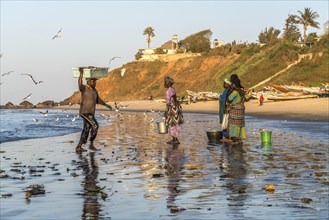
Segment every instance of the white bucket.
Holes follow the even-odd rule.
[[[159,134],[167,134],[168,132],[168,128],[165,124],[165,122],[157,122],[157,125]]]

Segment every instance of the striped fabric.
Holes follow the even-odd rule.
[[[228,127],[229,133],[230,138],[234,137],[238,138],[245,139],[247,138],[245,124],[245,108],[242,97],[239,95],[237,91],[233,91],[229,96],[228,99],[231,101],[229,113]]]

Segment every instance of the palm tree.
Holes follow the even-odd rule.
[[[316,28],[320,28],[320,26],[319,22],[316,22],[315,19],[317,19],[319,16],[317,12],[313,11],[309,8],[304,8],[304,12],[299,11],[298,10],[299,16],[297,15],[295,16],[297,25],[298,24],[302,24],[304,29],[303,40],[305,43],[306,41],[307,36],[306,34],[308,26],[310,26]]]
[[[151,37],[154,37],[155,36],[154,31],[154,29],[152,27],[148,27],[144,30],[143,35],[148,35],[147,39],[148,47],[149,49],[150,47]]]

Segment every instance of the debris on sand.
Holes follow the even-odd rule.
[[[45,194],[45,190],[43,185],[33,184],[35,185],[31,185],[25,189],[25,199],[30,199],[30,197],[34,195],[38,195]]]
[[[265,187],[265,191],[274,192],[275,190],[275,186],[273,185],[266,185]]]

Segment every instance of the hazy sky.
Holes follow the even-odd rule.
[[[179,39],[208,28],[213,32],[212,40],[216,38],[228,43],[234,40],[239,41],[257,42],[259,33],[267,27],[273,27],[282,31],[288,14],[297,14],[298,10],[303,11],[305,7],[309,7],[320,15],[317,21],[321,24],[321,29],[308,28],[308,33],[312,32],[323,33],[323,25],[328,19],[328,0],[318,1],[311,0],[305,1],[292,0],[288,1],[44,1],[1,1],[1,54],[1,75],[9,71],[15,71],[9,75],[1,76],[1,105],[10,101],[18,105],[28,94],[33,93],[29,101],[34,104],[47,100],[60,101],[70,96],[73,92],[78,90],[77,79],[72,77],[72,67],[92,65],[103,67],[107,67],[111,57],[116,56],[123,57],[112,61],[111,69],[120,67],[125,63],[134,61],[134,56],[139,48],[147,47],[146,38],[142,31],[149,26],[154,27],[156,36],[152,39],[151,47],[158,47],[167,41],[171,39],[172,34],[178,34]],[[36,86],[28,77],[19,74],[32,74],[37,79],[45,82]],[[52,41],[52,37],[62,28],[62,37]]]

